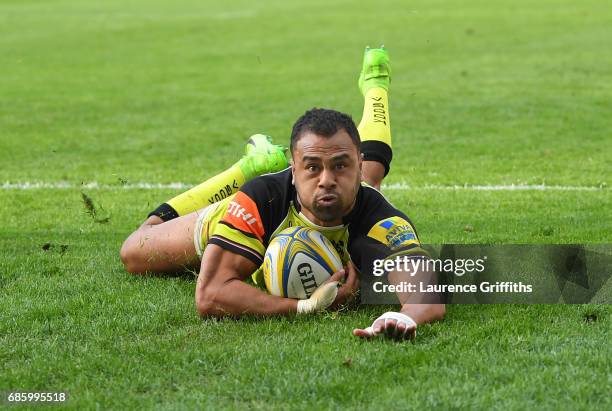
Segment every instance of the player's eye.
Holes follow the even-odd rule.
[[[312,172],[314,172],[313,173],[318,171],[318,166],[313,164],[311,164],[306,166],[307,171]]]
[[[346,168],[346,164],[342,163],[339,163],[335,165],[336,170],[342,170]]]

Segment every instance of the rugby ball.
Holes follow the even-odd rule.
[[[263,271],[266,288],[270,294],[289,298],[306,299],[325,281],[334,273],[342,269],[342,262],[340,257],[331,242],[319,232],[310,228],[298,226],[287,228],[273,237],[269,244],[264,257]]]

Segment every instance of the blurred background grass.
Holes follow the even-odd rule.
[[[292,123],[304,111],[314,106],[337,108],[360,118],[362,103],[356,84],[363,46],[386,44],[392,59],[391,116],[396,160],[389,181],[446,184],[549,184],[598,185],[610,178],[612,141],[609,137],[609,103],[612,90],[612,57],[610,53],[612,8],[604,2],[488,2],[484,1],[340,2],[140,2],[0,2],[0,54],[2,61],[0,121],[0,181],[58,180],[110,182],[120,175],[131,181],[199,181],[235,161],[250,133],[267,132],[281,142],[287,141]]]

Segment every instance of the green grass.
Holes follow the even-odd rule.
[[[292,319],[200,321],[195,312],[193,278],[130,277],[117,259],[120,244],[152,208],[176,193],[170,190],[122,190],[118,179],[134,182],[198,182],[237,160],[248,135],[263,131],[283,142],[297,116],[312,106],[333,107],[360,116],[362,102],[355,85],[363,46],[384,43],[390,49],[394,72],[391,103],[395,159],[387,182],[407,182],[414,186],[480,184],[537,184],[605,187],[596,191],[547,191],[389,190],[386,195],[412,218],[426,243],[612,243],[610,175],[612,151],[609,129],[612,57],[605,42],[612,37],[612,7],[604,2],[534,2],[436,1],[355,3],[345,2],[272,3],[131,2],[2,1],[0,8],[0,182],[97,182],[117,185],[116,189],[84,190],[111,217],[107,224],[94,223],[82,205],[80,189],[0,190],[0,391],[68,391],[71,409],[176,408],[290,408],[587,409],[611,407],[611,311],[609,305],[557,306],[449,306],[446,321],[421,327],[415,344],[357,340],[350,335],[352,328],[366,325],[387,307],[365,307],[355,311]]]

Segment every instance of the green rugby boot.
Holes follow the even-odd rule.
[[[268,173],[276,172],[284,169],[288,167],[288,161],[285,154],[286,149],[282,146],[273,144],[271,137],[261,134],[257,134],[250,137],[246,145],[245,154],[238,163],[247,181],[257,176]]]
[[[370,88],[382,88],[388,91],[391,78],[391,71],[389,57],[387,50],[382,46],[379,48],[372,48],[366,47],[364,54],[362,70],[361,71],[358,82],[359,89],[364,97]]]

